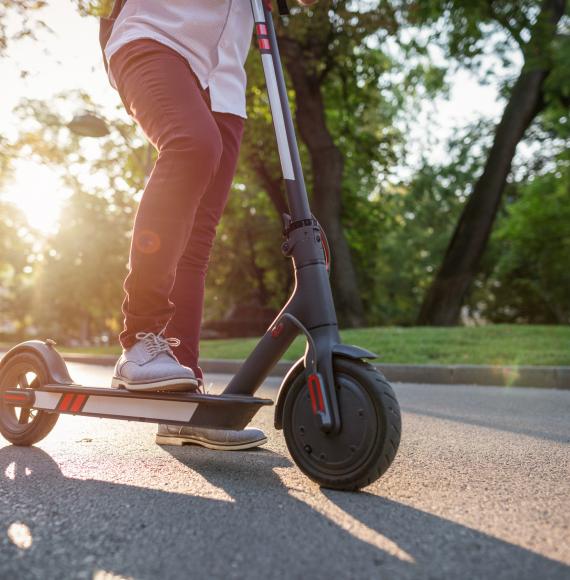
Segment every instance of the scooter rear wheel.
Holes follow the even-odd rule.
[[[400,442],[401,428],[400,408],[393,390],[382,374],[374,367],[365,361],[336,357],[333,362],[336,391],[338,399],[342,425],[339,434],[328,434],[321,431],[314,417],[305,373],[301,373],[294,381],[286,397],[283,412],[283,428],[288,449],[299,468],[311,479],[324,487],[345,490],[356,490],[371,484],[385,473],[394,459]]]
[[[21,407],[16,407],[5,402],[3,395],[0,399],[0,433],[13,445],[28,446],[35,444],[46,436],[54,427],[58,419],[58,414]],[[31,388],[35,388],[48,383],[48,374],[44,361],[32,353],[24,352],[11,356],[8,360],[3,362],[0,368],[0,396],[7,390]]]

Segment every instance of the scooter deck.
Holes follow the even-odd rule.
[[[26,407],[49,412],[104,418],[179,425],[188,425],[222,429],[244,429],[262,406],[274,404],[272,400],[240,395],[211,395],[198,393],[154,392],[132,392],[127,390],[85,386],[74,384],[66,385],[48,384],[35,389],[22,389],[6,390],[3,395],[4,402],[16,406]]]

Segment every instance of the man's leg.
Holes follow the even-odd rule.
[[[160,336],[174,312],[174,305],[169,298],[174,284],[177,265],[186,248],[199,203],[218,169],[222,153],[222,140],[216,121],[203,97],[201,87],[184,58],[170,48],[143,38],[125,45],[111,59],[110,64],[123,100],[129,107],[134,118],[158,151],[158,158],[144,192],[136,215],[130,253],[129,270],[124,286],[126,295],[123,305],[125,324],[120,340],[124,349],[139,349],[132,360],[120,360],[115,374],[118,381],[126,379],[127,388],[138,388],[141,382],[133,375],[141,375],[146,381],[144,388],[152,388],[155,357],[162,357],[162,361],[184,370],[168,352],[168,343]],[[156,366],[158,374],[164,371]]]
[[[201,200],[189,241],[177,267],[175,285],[170,298],[175,305],[175,313],[167,328],[167,335],[181,338],[181,343],[175,350],[175,354],[184,365],[197,369],[199,349],[199,339],[204,297],[205,278],[218,224],[226,204],[237,162],[243,129],[243,119],[234,115],[221,113],[213,113],[222,137],[223,151],[219,169]],[[220,429],[213,429],[159,425],[156,441],[160,445],[173,445],[194,444],[220,450],[240,450],[258,447],[267,441],[265,434],[260,429],[250,428],[242,430]]]
[[[216,233],[216,229],[225,208],[237,164],[243,131],[244,121],[240,116],[223,113],[213,113],[222,138],[223,150],[219,168],[214,178],[201,199],[190,238],[177,267],[175,285],[170,299],[175,305],[175,313],[170,321],[166,332],[167,336],[176,337],[181,340],[180,345],[173,350],[181,363],[196,370],[198,366],[199,350],[199,338],[202,319],[206,273]]]
[[[138,331],[163,331],[175,309],[169,298],[174,284],[176,267],[186,247],[199,203],[218,169],[222,152],[222,141],[216,122],[202,96],[198,82],[187,63],[177,52],[156,42],[144,39],[130,43],[118,51],[110,61],[121,93],[131,109],[133,117],[158,151],[158,158],[142,197],[135,220],[130,255],[130,270],[125,282],[126,295],[124,304],[125,328],[120,337],[122,346],[129,347]]]

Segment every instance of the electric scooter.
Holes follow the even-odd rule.
[[[324,487],[354,491],[375,481],[389,468],[397,452],[401,431],[401,414],[395,394],[381,373],[367,361],[378,356],[366,349],[341,343],[329,279],[330,253],[325,234],[310,210],[276,37],[270,0],[251,0],[258,46],[260,50],[290,214],[283,214],[283,254],[292,259],[295,277],[294,289],[289,299],[246,360],[221,394],[158,392],[130,392],[126,390],[84,386],[73,382],[53,340],[31,340],[19,344],[7,352],[0,363],[0,432],[11,444],[27,446],[35,444],[50,432],[61,414],[223,429],[243,429],[261,408],[274,402],[253,395],[296,337],[302,332],[307,342],[304,356],[293,365],[281,383],[275,406],[274,426],[283,431],[289,452],[302,473]],[[285,0],[279,0],[280,12]]]

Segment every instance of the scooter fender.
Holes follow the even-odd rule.
[[[305,370],[304,363],[304,358],[301,358],[290,368],[283,380],[280,387],[275,405],[274,426],[277,430],[281,430],[282,426],[283,410],[286,396],[290,387],[297,377]],[[373,359],[378,358],[378,355],[366,349],[354,345],[336,344],[332,346],[333,361],[335,356],[338,356],[355,359]]]
[[[354,345],[340,344],[335,344],[332,348],[333,356],[342,356],[347,358],[358,359],[375,359],[380,356],[366,349]]]
[[[53,341],[30,340],[20,343],[9,350],[2,358],[0,362],[0,368],[3,366],[15,355],[23,353],[32,353],[39,357],[44,361],[50,384],[71,385],[73,381],[70,376],[65,362],[61,356],[53,347]]]
[[[304,358],[301,358],[289,369],[281,384],[275,406],[274,426],[277,430],[281,430],[282,428],[283,409],[287,393],[290,387],[295,380],[305,369],[304,362]]]

